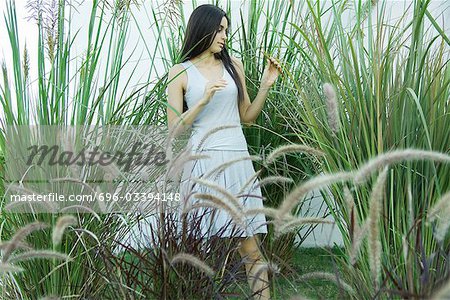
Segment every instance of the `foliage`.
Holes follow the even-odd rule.
[[[270,258],[282,256],[277,263],[286,262],[292,254],[290,244],[293,234],[282,243],[274,238],[284,230],[295,233],[301,220],[294,219],[305,203],[301,188],[322,180],[332,178],[316,188],[329,187],[331,194],[322,190],[330,212],[343,235],[347,255],[340,259],[343,272],[341,288],[348,282],[355,298],[428,297],[449,277],[448,259],[450,247],[442,219],[429,217],[430,211],[442,204],[450,185],[449,165],[431,160],[431,153],[449,154],[450,98],[449,38],[428,10],[430,0],[414,0],[408,10],[413,16],[407,21],[407,12],[392,25],[387,20],[386,1],[335,1],[328,7],[321,1],[250,1],[247,15],[233,16],[243,25],[233,30],[226,46],[243,61],[250,98],[255,98],[265,59],[260,50],[277,57],[283,65],[283,74],[270,94],[263,113],[254,126],[245,129],[251,152],[265,158],[285,144],[301,144],[321,151],[321,157],[304,152],[286,153],[268,167],[264,159],[256,165],[262,176],[283,176],[291,179],[295,186],[287,182],[266,184],[262,189],[268,200],[266,212],[273,224],[266,242]],[[163,57],[166,70],[177,61],[177,52],[186,26],[181,4],[172,6],[168,14],[161,16],[153,9],[153,32],[158,38],[154,53],[145,42],[143,31],[130,9],[135,3],[120,1],[112,5],[107,1],[94,0],[87,30],[88,47],[80,59],[81,64],[73,68],[72,46],[79,32],[72,33],[71,17],[64,0],[53,6],[51,27],[43,9],[33,10],[39,29],[37,94],[30,93],[29,56],[20,46],[14,2],[9,1],[5,17],[13,59],[11,71],[2,65],[3,82],[0,86],[0,102],[4,115],[0,137],[0,156],[5,148],[4,125],[63,124],[69,125],[92,124],[165,124],[167,76],[156,73],[157,52]],[[144,256],[129,246],[136,259],[130,261],[112,256],[114,232],[131,230],[110,216],[83,215],[78,222],[86,232],[64,238],[62,252],[70,254],[72,261],[58,269],[44,261],[37,263],[26,280],[19,274],[2,289],[2,293],[25,299],[49,294],[87,297],[112,286],[105,285],[103,276],[110,275],[120,291],[127,293],[129,284],[139,292],[167,295],[180,278],[191,278],[184,291],[222,296],[232,277],[216,277],[213,285],[211,279],[187,265],[168,266],[163,249],[190,251],[207,261],[213,259],[194,243],[181,244],[175,235],[168,248],[158,248]],[[130,86],[134,70],[126,76],[122,71],[129,59],[123,56],[131,20],[136,24],[150,58],[148,78],[157,75],[156,83],[148,81],[127,95],[119,90],[120,83]],[[55,225],[56,215],[8,214],[1,212],[1,240],[12,238],[12,232],[36,220]],[[376,178],[372,174],[364,185],[354,181],[353,172],[372,159],[385,159],[394,152],[402,149],[409,152],[395,152],[400,156],[385,164],[391,167]],[[162,281],[146,286],[149,275],[135,276],[136,263],[163,277]],[[43,231],[29,236],[35,249],[47,249],[48,238]],[[230,244],[209,264],[221,269],[226,265],[225,253],[232,250]],[[324,82],[335,88],[335,106],[327,88],[323,87]],[[350,14],[351,23],[344,25],[341,17]],[[412,149],[423,149],[421,160]],[[175,30],[167,25],[176,21],[180,24]],[[231,0],[225,10],[231,12]],[[192,290],[196,281],[203,283]],[[99,80],[100,68],[105,76]],[[282,223],[280,216],[288,216]]]

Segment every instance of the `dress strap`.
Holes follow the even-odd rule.
[[[193,65],[192,62],[191,63],[188,59],[187,61],[181,63],[186,70],[190,69]]]

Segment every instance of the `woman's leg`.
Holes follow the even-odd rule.
[[[253,291],[255,295],[255,299],[270,299],[270,291],[268,277],[268,273],[266,269],[258,274],[258,271],[263,264],[265,264],[263,257],[260,250],[258,246],[258,240],[256,236],[252,236],[247,238],[241,239],[239,250],[240,255],[244,260],[246,269],[247,277],[250,287]]]

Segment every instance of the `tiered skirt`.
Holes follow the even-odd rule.
[[[208,236],[217,235],[221,237],[248,237],[260,233],[267,233],[266,216],[261,213],[248,213],[252,210],[263,208],[263,199],[251,157],[247,150],[213,150],[202,150],[196,153],[208,157],[189,161],[184,166],[180,187],[181,199],[186,211],[201,218],[202,231]],[[214,196],[214,199],[205,200],[205,194]],[[225,189],[229,194],[225,194],[221,189]],[[230,193],[235,198],[230,200]],[[195,196],[202,193],[202,197]]]

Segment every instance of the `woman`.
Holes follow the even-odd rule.
[[[226,41],[230,20],[222,9],[213,5],[201,5],[194,10],[189,20],[181,54],[182,62],[172,67],[169,72],[168,99],[168,123],[170,131],[176,128],[176,135],[189,128],[193,129],[190,141],[198,153],[209,155],[208,159],[197,160],[192,168],[188,170],[189,175],[200,178],[216,167],[228,161],[249,156],[246,141],[242,131],[241,123],[248,124],[255,121],[262,109],[269,90],[279,75],[281,67],[274,59],[270,58],[263,73],[259,91],[255,99],[251,103],[247,92],[243,64],[239,59],[229,56],[226,47]],[[250,286],[259,294],[259,299],[270,299],[267,271],[253,280],[258,264],[262,263],[263,258],[259,249],[256,234],[267,233],[264,215],[258,214],[246,219],[247,230],[238,235],[241,239],[239,252],[246,260],[246,270]],[[238,198],[245,209],[263,208],[261,190],[254,185],[242,193],[241,189],[255,172],[251,160],[245,159],[232,164],[212,180],[236,196],[240,194],[246,196]],[[231,219],[225,211],[220,211],[211,219],[210,229],[214,235]],[[231,125],[215,132],[205,138],[205,134],[212,128],[223,125]],[[221,231],[221,237],[236,235],[236,231]],[[214,191],[200,188],[198,192],[214,193]]]

